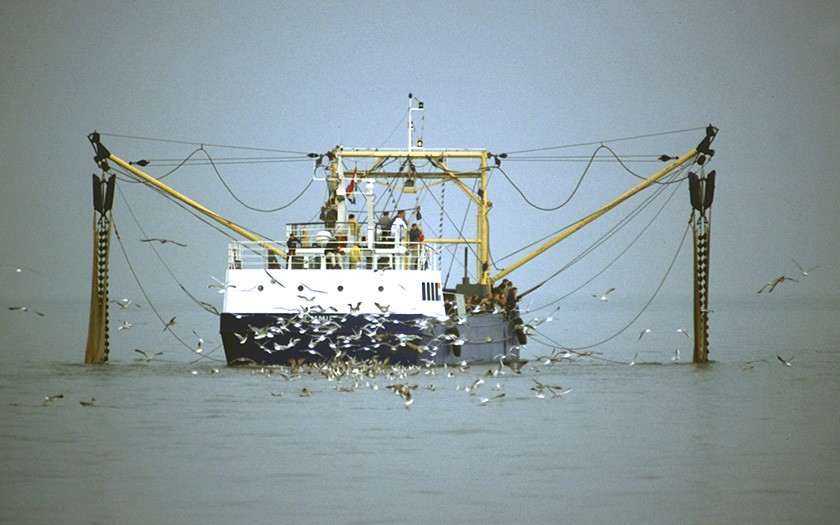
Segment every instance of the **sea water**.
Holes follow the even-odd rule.
[[[827,523],[840,516],[840,410],[840,302],[807,302],[770,296],[771,302],[748,299],[717,304],[710,320],[710,365],[691,365],[691,341],[675,328],[689,328],[682,308],[653,310],[608,343],[591,349],[598,354],[547,364],[538,356],[552,352],[532,339],[522,356],[531,360],[518,374],[509,368],[493,377],[494,366],[424,370],[407,378],[378,375],[356,385],[331,381],[316,373],[290,379],[258,369],[231,369],[212,359],[221,358],[214,319],[180,317],[177,326],[188,347],[201,335],[204,358],[174,340],[148,311],[112,311],[109,365],[83,365],[86,304],[52,305],[43,316],[8,310],[0,315],[3,336],[0,371],[0,523],[481,523],[596,522],[619,523]],[[620,329],[623,315],[581,308],[561,309],[539,329],[548,338],[568,346],[582,345]],[[410,406],[386,386],[404,383],[417,384]],[[537,382],[563,388],[563,396],[536,397]],[[138,323],[129,330],[117,330],[121,318],[132,314]],[[146,362],[133,348],[164,354]],[[597,319],[619,318],[614,326]],[[45,405],[45,396],[63,394]]]

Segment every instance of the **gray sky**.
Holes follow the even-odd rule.
[[[840,219],[834,160],[840,147],[840,5],[836,2],[283,2],[40,2],[12,0],[0,3],[2,130],[0,161],[3,264],[36,267],[42,277],[24,287],[4,277],[0,292],[6,300],[88,299],[90,277],[92,213],[89,176],[96,170],[86,135],[92,131],[207,143],[324,152],[338,143],[353,147],[405,146],[405,130],[400,124],[411,91],[426,102],[424,138],[428,147],[485,147],[497,152],[556,146],[714,125],[720,128],[713,167],[718,173],[712,244],[712,294],[756,300],[755,293],[768,279],[797,272],[791,258],[816,269],[808,286],[779,288],[789,294],[837,293],[840,280]],[[576,208],[546,214],[530,209],[500,175],[493,179],[493,254],[505,253],[566,223],[624,190],[630,178],[612,164],[602,172],[608,184],[583,188]],[[222,277],[226,240],[149,191],[122,184],[130,204],[149,234],[190,242],[189,254],[172,265],[205,294],[209,273]],[[581,292],[585,296],[610,286],[629,286],[640,297],[650,293],[675,251],[690,212],[686,189],[679,190],[665,217],[670,224],[645,241],[642,257],[610,272]],[[287,214],[252,214],[234,206],[208,168],[170,179],[173,185],[247,227],[279,237],[286,221],[310,220],[322,194],[318,192]],[[227,166],[223,174],[249,204],[267,208],[283,205],[306,184],[311,163]],[[554,206],[569,194],[584,165],[510,162],[502,167],[536,204]],[[113,137],[102,141],[127,161],[144,157],[184,158],[193,146],[130,141]],[[512,275],[522,289],[534,284],[593,241],[591,237],[559,247],[532,269]],[[580,284],[613,257],[609,251],[554,280],[540,299],[548,301]],[[616,143],[620,154],[685,152],[698,144],[702,130],[646,142],[640,150]],[[162,291],[174,288],[160,276],[155,257],[134,242],[132,257]],[[118,248],[114,247],[112,291],[117,296],[135,289]],[[136,241],[140,236],[119,196],[115,206],[118,227]],[[669,290],[688,293],[688,244]],[[657,165],[641,165],[641,172],[654,172]],[[593,146],[573,152],[591,155]],[[216,156],[233,152],[209,149]]]

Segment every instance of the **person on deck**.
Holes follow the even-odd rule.
[[[410,268],[415,269],[419,269],[421,245],[423,233],[422,231],[417,223],[413,223],[409,232],[409,246],[411,258],[410,259]]]
[[[294,232],[290,233],[287,243],[287,267],[290,269],[294,267],[296,262],[295,257],[296,253],[296,249],[301,246],[301,242],[296,236]]]
[[[406,214],[405,210],[400,210],[391,225],[390,230],[391,237],[393,238],[395,246],[399,246],[404,240],[405,232],[408,227],[405,218]]]

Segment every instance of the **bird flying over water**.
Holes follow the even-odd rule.
[[[787,281],[800,282],[797,280],[783,275],[775,279],[767,282],[757,293],[760,294],[766,289],[768,289],[768,293],[771,293],[777,286],[783,282]]]
[[[615,288],[611,287],[603,294],[599,296],[600,295],[593,294],[592,296],[602,301],[606,301],[608,300],[608,296],[611,292],[615,290]]]
[[[167,239],[159,238],[151,238],[147,239],[141,239],[141,242],[158,242],[162,244],[171,243],[181,247],[187,247],[187,245],[186,244]]]
[[[648,328],[641,332],[638,338],[638,340],[641,340],[643,337],[644,336],[649,333],[652,332],[652,329]]]
[[[785,366],[791,367],[792,366],[790,362],[792,359],[793,358],[787,359],[785,359],[779,355],[777,355],[777,359],[782,362]]]
[[[171,325],[172,327],[176,322],[176,316],[173,316],[165,326],[163,330],[164,331],[168,330],[166,329],[171,329]]]
[[[799,264],[796,260],[792,259],[793,262],[797,267],[803,276],[808,277],[810,274],[810,272],[820,267],[821,266],[815,266],[806,270]]]
[[[139,308],[140,308],[140,304],[134,303],[131,299],[127,298],[124,298],[120,300],[113,300],[109,302],[119,305],[121,309],[124,309],[133,304],[135,306]]]
[[[152,355],[147,354],[146,352],[140,349],[134,349],[135,352],[142,354],[147,362],[151,361],[153,359],[158,356],[163,355],[163,352],[158,352]]]
[[[45,314],[38,311],[33,310],[28,307],[24,306],[16,306],[14,307],[8,307],[9,310],[15,311],[30,312],[38,315],[39,316],[45,316]]]

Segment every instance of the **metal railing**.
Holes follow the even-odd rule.
[[[388,269],[413,270],[438,270],[439,248],[427,243],[405,243],[396,244],[392,241],[375,243],[371,249],[368,244],[355,243],[356,249],[351,245],[335,240],[310,242],[297,248],[292,255],[285,244],[276,242],[260,243],[256,242],[234,241],[229,244],[228,255],[228,268],[233,269],[331,269],[354,270],[384,270]],[[273,254],[266,248],[265,244],[273,245],[287,253],[285,258]]]

